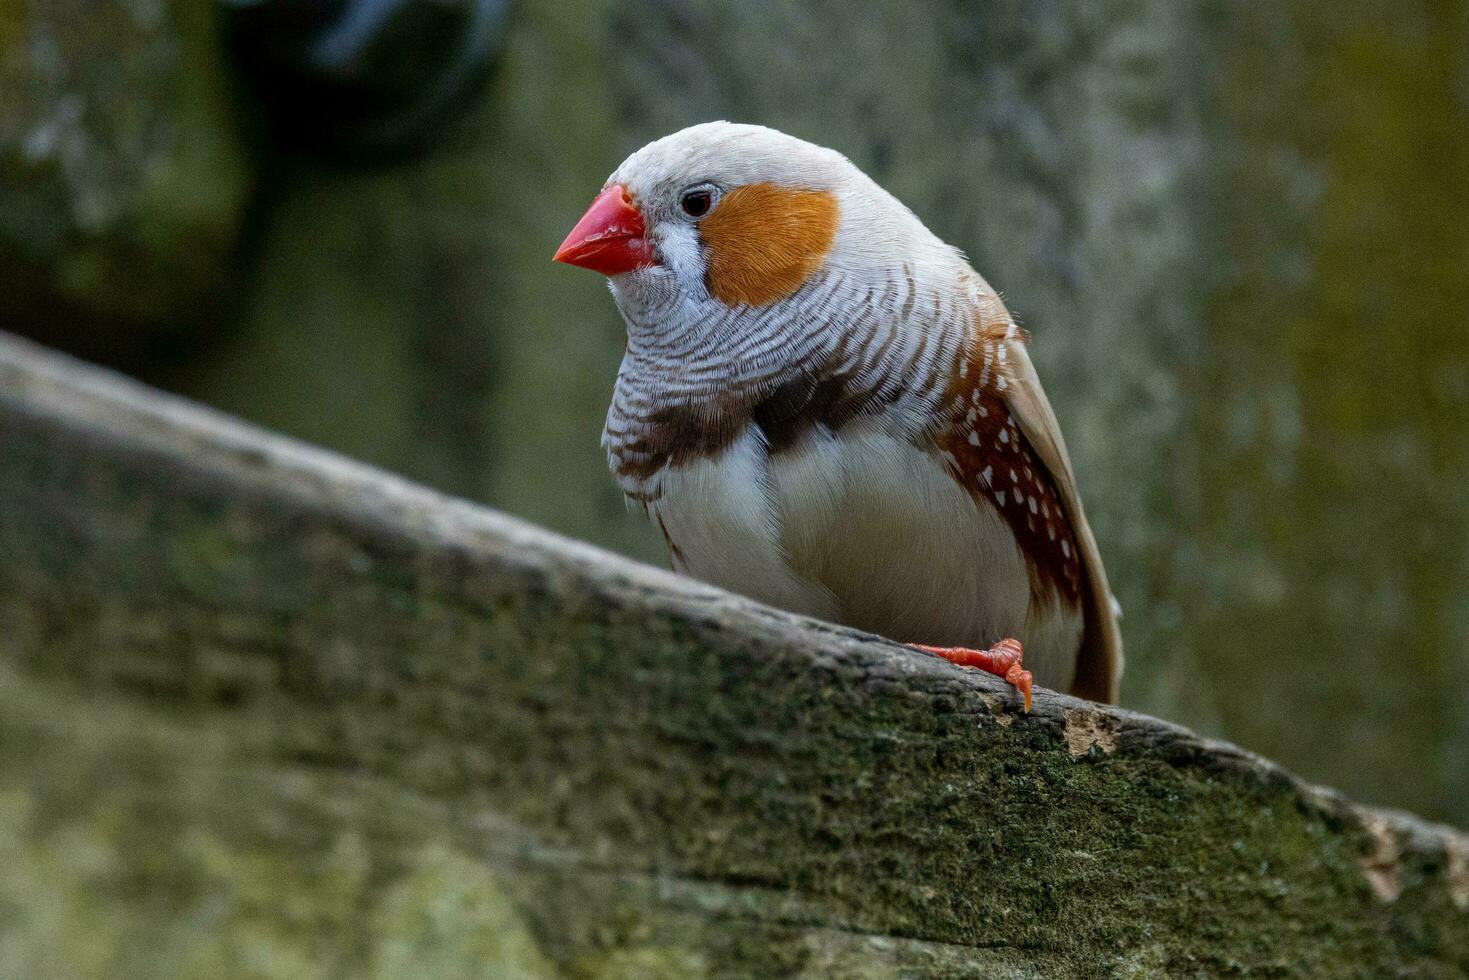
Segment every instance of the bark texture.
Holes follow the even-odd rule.
[[[1029,716],[998,681],[876,639],[765,609],[227,418],[0,335],[0,924],[0,974],[26,977],[313,976],[569,978],[1219,976],[1462,976],[1469,967],[1469,838],[1406,815],[1356,806],[1256,756],[1154,719],[1041,691]]]

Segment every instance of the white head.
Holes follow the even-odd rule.
[[[933,236],[911,212],[838,153],[765,127],[716,122],[693,126],[646,145],[626,159],[609,178],[600,195],[557,252],[556,259],[605,273],[631,329],[656,329],[720,315],[720,310],[763,310],[789,301],[820,276],[839,270],[858,283],[888,280],[902,267],[949,278],[965,266],[960,255]]]

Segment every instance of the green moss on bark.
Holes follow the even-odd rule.
[[[1001,683],[869,638],[774,612],[168,404],[4,343],[0,357],[0,502],[14,519],[0,525],[0,657],[13,698],[2,779],[7,845],[23,870],[3,921],[33,964],[66,953],[65,968],[116,976],[207,931],[186,953],[208,968],[335,974],[394,969],[451,972],[480,956],[575,977],[702,969],[710,976],[1060,976],[1107,970],[1170,974],[1315,976],[1404,971],[1447,978],[1469,968],[1469,841],[1448,829],[1352,806],[1255,757],[1154,720],[1041,692],[1032,715],[1021,715]],[[45,895],[52,919],[31,919],[28,891]],[[66,946],[79,931],[96,936],[95,948]]]

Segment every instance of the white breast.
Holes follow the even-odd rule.
[[[838,619],[840,606],[829,590],[793,569],[781,544],[782,514],[771,497],[766,448],[759,428],[749,427],[720,455],[664,470],[659,476],[660,498],[649,507],[650,515],[660,525],[675,548],[674,567],[700,579],[784,609],[831,620]]]
[[[1055,604],[1031,609],[1029,576],[1012,534],[992,507],[977,502],[954,481],[937,458],[884,430],[879,420],[850,424],[838,434],[817,426],[799,445],[771,457],[759,428],[750,425],[722,454],[662,472],[660,499],[649,508],[678,549],[675,565],[693,576],[782,608],[842,623],[902,641],[939,645],[988,646],[1004,636],[1017,636],[1026,646],[1026,663],[1043,686],[1069,688],[1082,626],[1080,616]]]

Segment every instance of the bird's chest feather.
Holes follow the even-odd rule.
[[[667,467],[659,474],[657,499],[649,503],[649,514],[667,537],[676,569],[782,608],[839,622],[901,640],[939,645],[987,645],[1008,634],[1028,637],[1027,660],[1054,685],[1068,684],[1078,622],[1059,622],[1046,610],[1031,609],[1030,577],[1012,531],[993,508],[975,500],[945,470],[941,460],[874,420],[864,420],[834,432],[818,425],[776,452],[758,425],[750,424],[719,453]]]

